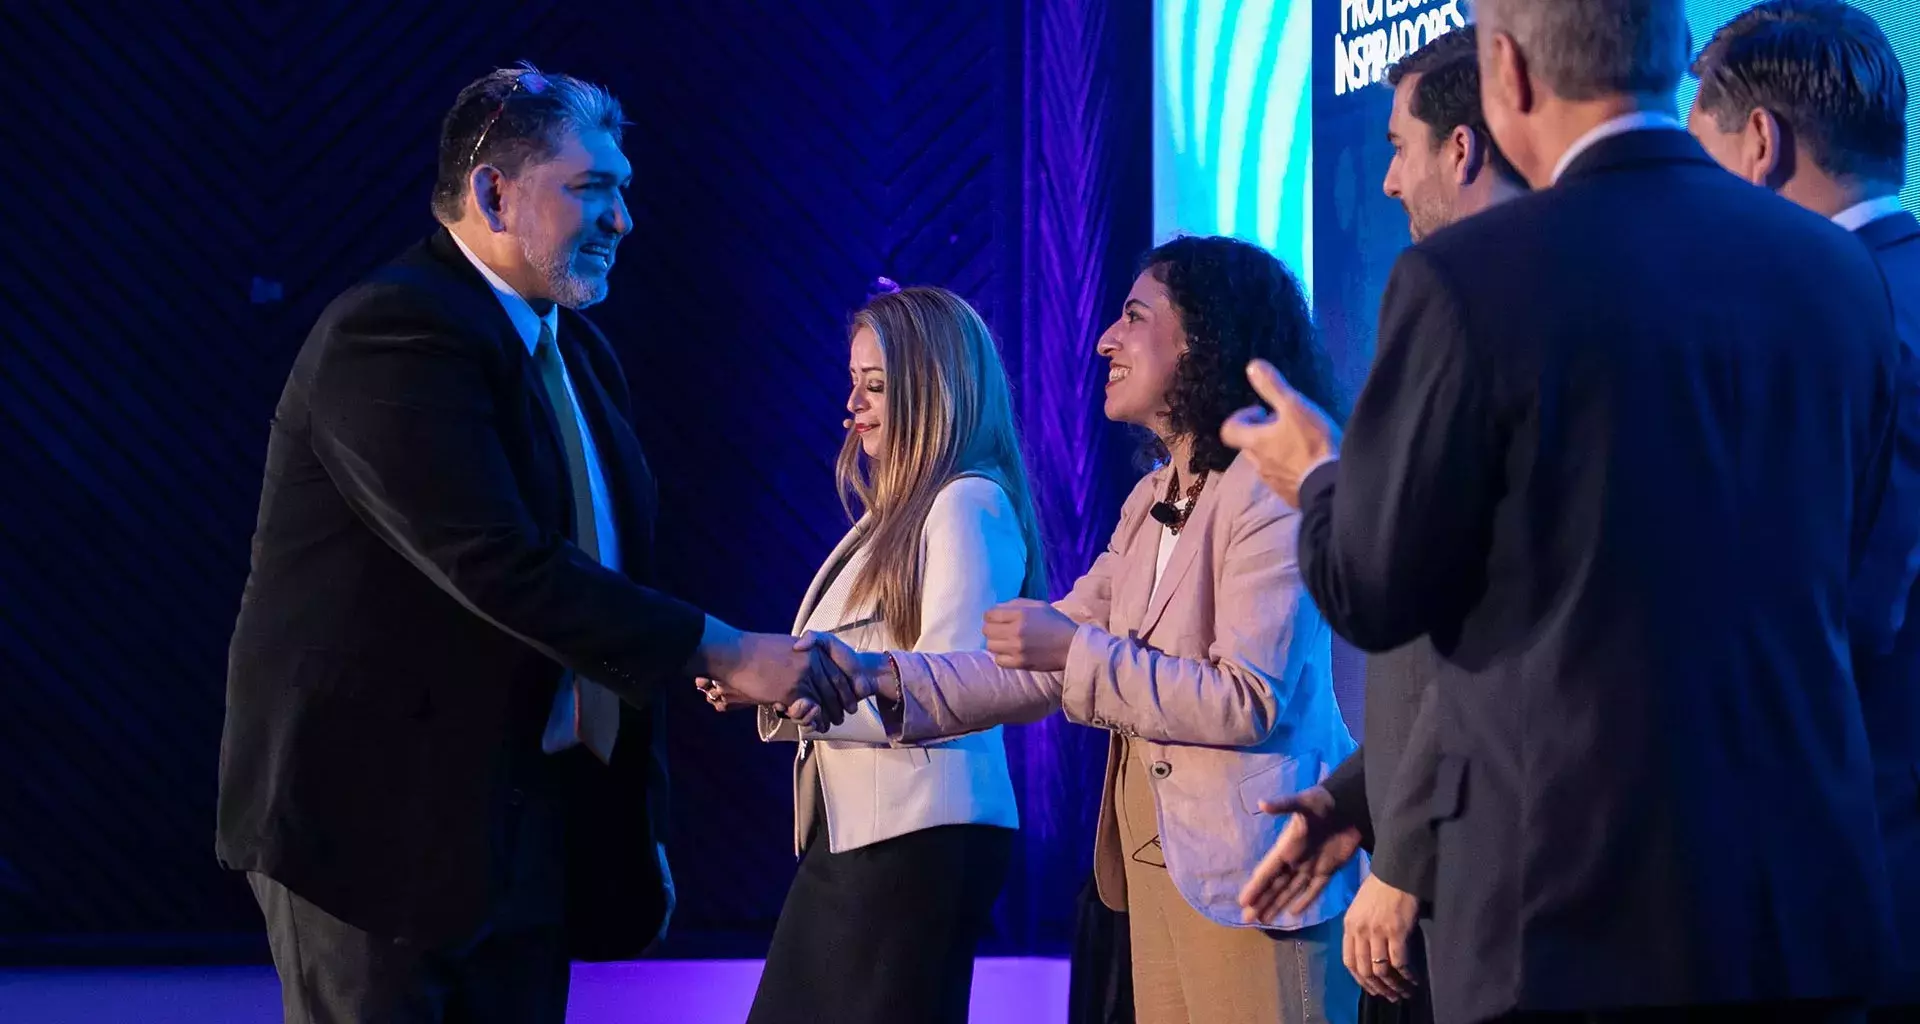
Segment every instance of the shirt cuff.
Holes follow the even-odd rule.
[[[1317,500],[1322,493],[1332,491],[1337,480],[1339,465],[1338,455],[1325,457],[1311,469],[1304,477],[1300,488],[1301,506],[1303,510],[1310,501]]]

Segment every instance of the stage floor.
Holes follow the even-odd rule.
[[[0,1022],[7,1024],[263,1024],[279,1020],[278,984],[270,968],[219,967],[215,968],[74,968],[0,969]],[[745,1019],[761,969],[760,961],[661,961],[614,964],[579,964],[573,972],[568,1024],[739,1024]],[[1068,965],[1063,959],[981,959],[976,965],[971,1020],[977,1024],[1062,1024],[1066,1019]]]

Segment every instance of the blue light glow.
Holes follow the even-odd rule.
[[[1312,63],[1311,4],[1267,0],[1156,0],[1154,147],[1155,235],[1161,239],[1177,232],[1233,235],[1265,246],[1298,273],[1311,295],[1311,152],[1312,124],[1308,77]]]
[[[1304,0],[1155,0],[1154,232],[1161,239],[1178,232],[1235,235],[1263,245],[1298,272],[1310,295],[1315,291],[1311,71],[1319,60],[1321,78],[1333,75],[1331,43],[1343,16],[1339,0],[1322,0],[1322,52],[1314,51],[1313,4]],[[1851,0],[1878,19],[1892,41],[1912,84],[1920,82],[1920,5],[1911,0]],[[1691,0],[1686,7],[1696,43],[1702,46],[1714,30],[1751,5],[1752,0]],[[1909,106],[1909,169],[1902,197],[1909,209],[1920,210],[1920,105]],[[1403,5],[1410,16],[1425,15],[1439,23],[1456,16],[1455,5],[1436,0],[1417,0]],[[1684,115],[1696,88],[1691,79],[1682,85],[1678,99]],[[1417,32],[1411,42],[1425,41],[1433,31]],[[1378,181],[1353,184],[1373,191]]]

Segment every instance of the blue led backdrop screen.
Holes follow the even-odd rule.
[[[1271,249],[1312,288],[1311,246],[1313,209],[1312,108],[1307,101],[1313,42],[1310,6],[1281,0],[1156,0],[1154,7],[1154,232],[1159,240],[1177,232],[1234,235]]]
[[[1384,137],[1392,94],[1383,83],[1386,67],[1428,42],[1471,22],[1469,0],[1153,0],[1153,231],[1157,240],[1179,232],[1236,235],[1266,246],[1297,272],[1308,290],[1321,336],[1330,351],[1338,380],[1350,398],[1362,387],[1372,359],[1378,305],[1393,263],[1409,242],[1404,211],[1380,190],[1391,154]],[[1893,42],[1911,81],[1920,80],[1920,4],[1910,0],[1855,0],[1879,20]],[[1751,2],[1745,0],[1690,0],[1687,12],[1697,46]],[[1359,700],[1351,655],[1341,650],[1336,656],[1340,696],[1351,717]],[[1904,201],[1920,210],[1920,177],[1911,151]],[[1683,116],[1694,95],[1690,79],[1676,97]],[[1910,138],[1920,138],[1920,107],[1909,108]]]
[[[1409,242],[1403,210],[1380,189],[1391,154],[1384,139],[1392,94],[1382,82],[1385,66],[1434,36],[1464,25],[1471,17],[1470,3],[1411,0],[1312,0],[1312,159],[1314,184],[1310,230],[1315,316],[1349,394],[1362,383],[1371,360],[1378,304],[1394,260]],[[1875,16],[1890,38],[1912,83],[1920,80],[1920,5],[1910,0],[1855,0],[1855,5]],[[1686,6],[1696,48],[1704,46],[1715,30],[1752,4],[1746,0],[1692,0]],[[1920,183],[1915,148],[1910,142],[1907,181],[1902,197],[1909,209],[1920,209]],[[1680,88],[1676,104],[1683,117],[1693,101],[1696,85],[1690,78]],[[1909,105],[1909,140],[1920,138],[1920,106]]]

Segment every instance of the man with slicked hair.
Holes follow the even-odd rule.
[[[1728,176],[1678,124],[1672,96],[1688,65],[1690,41],[1681,0],[1481,0],[1476,7],[1484,116],[1500,148],[1536,190],[1434,234],[1402,255],[1387,286],[1375,364],[1337,449],[1329,422],[1263,367],[1254,368],[1273,411],[1249,411],[1227,428],[1302,511],[1300,571],[1331,625],[1364,651],[1386,650],[1426,633],[1440,655],[1431,713],[1420,715],[1405,759],[1432,758],[1431,771],[1399,771],[1389,803],[1407,798],[1401,780],[1429,780],[1418,801],[1436,839],[1430,959],[1438,1021],[1834,1021],[1860,1018],[1893,946],[1866,731],[1848,651],[1849,594],[1888,481],[1899,351],[1887,291],[1865,247],[1826,219]]]
[[[1398,648],[1366,657],[1365,742],[1318,786],[1262,805],[1270,812],[1294,815],[1242,894],[1243,905],[1256,919],[1269,920],[1289,899],[1296,910],[1318,895],[1329,865],[1364,847],[1372,856],[1372,873],[1346,916],[1343,954],[1376,944],[1404,943],[1405,973],[1356,954],[1347,963],[1363,990],[1360,1024],[1425,1024],[1433,1019],[1421,931],[1416,925],[1421,903],[1431,901],[1432,831],[1418,807],[1400,807],[1400,820],[1390,818],[1386,800],[1428,686],[1438,672],[1432,643],[1424,637]],[[1475,29],[1470,26],[1428,43],[1388,69],[1386,83],[1394,98],[1385,138],[1394,151],[1381,189],[1404,207],[1415,243],[1445,227],[1528,192],[1528,187],[1494,142],[1482,115]]]
[[[1874,762],[1881,837],[1901,942],[1873,1017],[1877,1021],[1920,1021],[1920,585],[1920,305],[1920,223],[1899,201],[1907,160],[1908,83],[1889,40],[1870,15],[1840,0],[1768,0],[1741,14],[1717,32],[1693,65],[1701,84],[1689,129],[1723,166],[1756,185],[1770,189],[1853,232],[1874,255],[1896,305],[1903,357],[1899,438],[1888,495],[1881,509],[1853,597],[1851,649]]]

